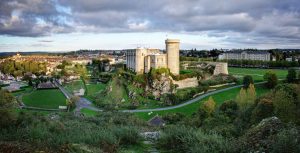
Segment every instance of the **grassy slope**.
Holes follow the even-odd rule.
[[[195,103],[179,108],[170,110],[162,111],[156,111],[149,115],[147,111],[147,113],[136,113],[136,115],[143,119],[147,120],[158,114],[159,115],[161,115],[169,113],[180,112],[187,115],[191,115],[195,112],[197,111],[200,106],[200,103],[202,103],[208,99],[208,97],[204,99]],[[238,93],[240,89],[241,88],[236,88],[220,93],[216,94],[212,96],[214,100],[218,105],[222,103],[227,100],[234,99]],[[269,90],[265,88],[262,86],[256,86],[257,97],[258,96],[259,96],[269,91]]]
[[[249,68],[235,68],[231,67],[227,70],[229,70],[229,74],[231,74],[242,79],[243,76],[247,75],[251,75],[253,78],[255,82],[263,81],[263,75],[268,71],[272,71],[276,73],[278,78],[280,79],[284,79],[285,78],[287,74],[287,70],[275,69],[265,69]]]
[[[98,95],[96,94],[98,93],[105,89],[106,87],[106,85],[101,83],[97,84],[88,84],[86,85],[88,92],[87,90],[87,95],[85,95],[85,98],[90,99],[88,100],[94,101],[94,96]]]
[[[69,92],[73,93],[74,90],[78,90],[82,88],[85,89],[84,86],[83,82],[81,81],[83,80],[78,80],[74,81],[65,85],[65,87]]]
[[[27,107],[28,106],[44,108],[58,109],[58,106],[62,106],[66,105],[66,101],[65,103],[66,98],[65,97],[61,91],[57,89],[50,89],[46,90],[37,90],[28,95],[24,95],[23,97],[23,101]]]

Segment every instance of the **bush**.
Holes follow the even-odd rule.
[[[254,82],[252,76],[248,75],[246,75],[245,77],[244,75],[243,81],[243,85],[245,89],[248,89],[250,84],[253,84]]]
[[[300,152],[300,140],[299,142],[300,136],[298,135],[300,135],[299,131],[295,128],[290,128],[292,129],[286,129],[280,132],[276,135],[275,142],[272,146],[272,152],[277,153],[293,153]]]
[[[267,71],[269,72],[265,73],[264,78],[265,81],[267,81],[265,85],[266,85],[267,88],[273,88],[277,85],[278,81],[278,79],[275,73],[271,71]]]
[[[158,141],[158,146],[164,150],[168,150],[170,152],[186,153],[187,152],[196,153],[201,152],[205,153],[218,152],[227,152],[231,149],[229,149],[229,145],[227,140],[221,136],[214,133],[204,133],[203,131],[192,128],[190,128],[183,126],[170,126],[165,129],[162,133],[161,137]]]

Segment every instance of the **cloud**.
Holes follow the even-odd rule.
[[[56,3],[54,0],[47,0],[49,1],[43,0],[0,0],[0,31],[1,35],[23,36],[32,37],[49,35],[52,33],[62,33],[71,32],[73,28],[67,24],[61,21],[69,14],[58,11]]]
[[[48,43],[55,42],[52,40],[40,40],[37,42]]]
[[[285,42],[295,42],[295,40],[300,40],[300,0],[286,0],[282,1],[274,0],[228,0],[224,1],[216,0],[155,0],[148,1],[144,0],[83,0],[0,0],[0,35],[24,36],[35,37],[50,35],[57,33],[70,33],[74,32],[103,33],[138,32],[170,32],[195,34],[204,33],[211,37],[222,37],[224,41],[245,40],[245,43],[259,40],[260,43],[272,41],[279,41],[283,38]]]

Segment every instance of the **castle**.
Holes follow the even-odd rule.
[[[157,69],[158,68],[169,68],[170,72],[175,75],[179,75],[179,47],[180,41],[177,39],[167,39],[165,40],[166,48],[166,53],[162,53],[159,49],[139,48],[134,49],[126,51],[126,62],[127,68],[132,70],[138,74],[147,73],[149,72],[151,68]]]

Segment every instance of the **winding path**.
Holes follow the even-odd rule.
[[[122,112],[128,112],[132,113],[139,112],[145,112],[160,111],[169,110],[178,108],[194,103],[203,99],[209,96],[219,93],[236,88],[242,87],[244,85],[238,85],[234,86],[222,89],[217,90],[210,92],[207,93],[196,97],[193,99],[187,101],[178,105],[166,107],[160,108],[148,109],[132,110],[122,110]],[[264,82],[258,82],[253,84],[256,84],[254,85],[266,83]]]
[[[145,112],[162,111],[169,110],[178,108],[183,107],[190,104],[194,103],[203,99],[209,96],[226,91],[236,88],[239,88],[243,86],[244,85],[235,85],[237,86],[232,86],[227,88],[221,89],[206,93],[202,95],[198,96],[193,99],[187,101],[178,105],[160,108],[146,109],[128,110],[120,110],[120,112],[127,112],[132,113],[141,112]],[[92,102],[88,100],[85,98],[81,97],[79,101],[76,105],[75,113],[80,113],[80,111],[83,107],[84,108],[96,111],[104,111],[92,105]],[[63,86],[59,85],[58,86],[59,88],[64,94],[70,98],[72,96]],[[265,81],[261,82],[253,83],[256,85],[265,83]]]

